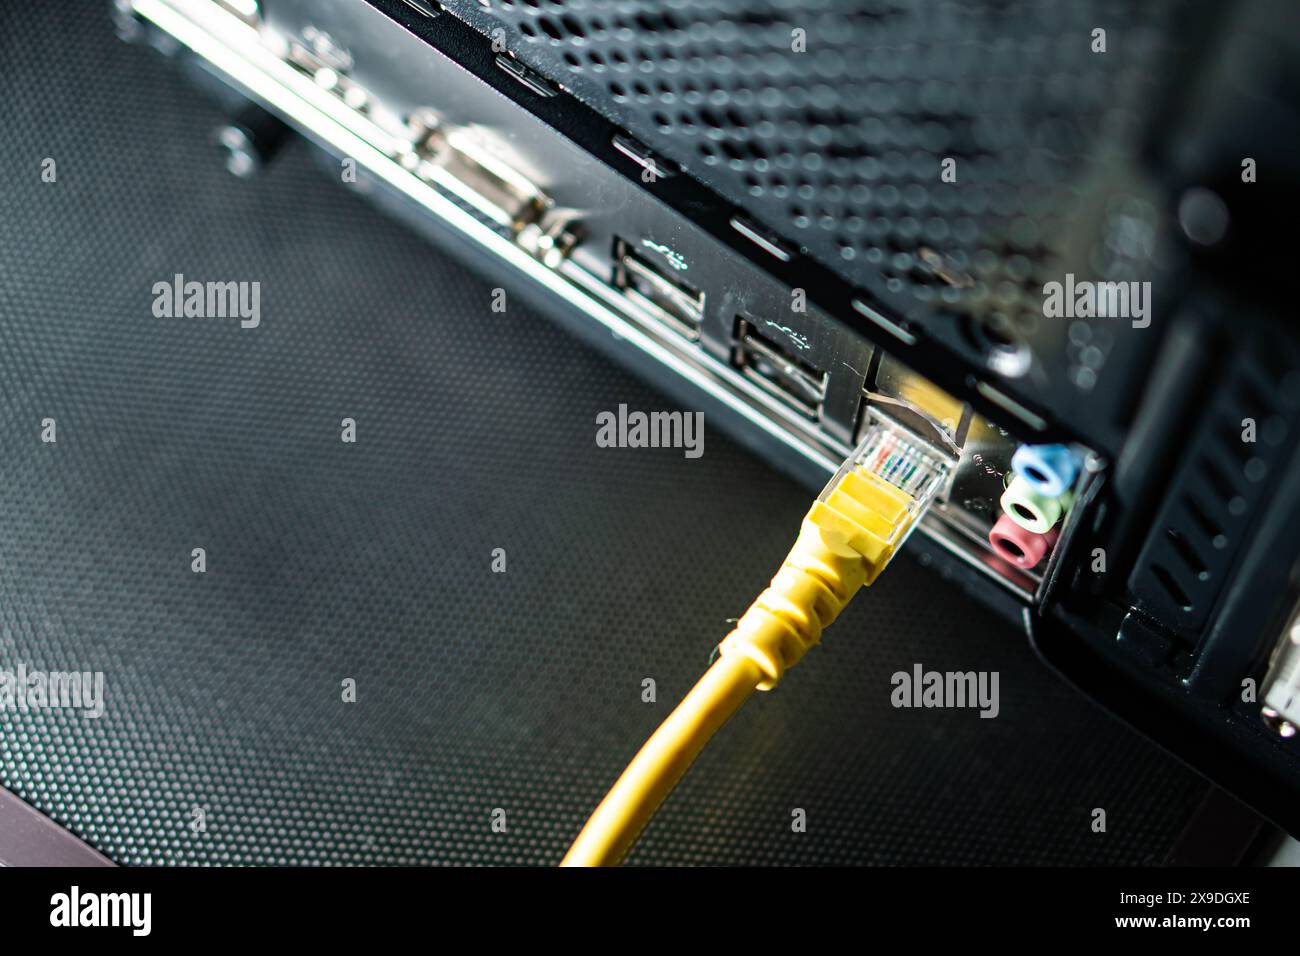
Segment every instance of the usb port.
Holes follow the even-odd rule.
[[[754,322],[743,317],[737,317],[733,361],[745,376],[776,398],[803,416],[813,420],[819,419],[826,392],[828,375],[805,362],[794,353],[795,344],[788,345],[760,333]]]
[[[614,252],[614,285],[640,307],[680,334],[692,341],[698,339],[704,312],[705,294],[669,272],[666,265],[662,266],[634,251],[630,244],[620,238],[616,238]]]

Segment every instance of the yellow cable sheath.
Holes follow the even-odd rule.
[[[660,805],[710,739],[756,689],[763,676],[757,664],[740,655],[718,658],[645,744],[592,815],[560,865],[565,866],[617,866]]]
[[[592,815],[560,865],[565,866],[603,866],[619,864],[657,809],[710,739],[755,690],[771,690],[806,653],[859,590],[875,580],[916,518],[911,495],[860,466],[843,472],[807,513],[793,548],[771,582],[718,647],[720,657],[646,743]]]
[[[866,572],[859,553],[806,522],[792,551],[772,581],[719,646],[720,656],[639,752],[592,816],[560,865],[565,866],[605,866],[619,863],[654,813],[710,739],[755,690],[768,690],[820,637],[822,631],[863,584]]]

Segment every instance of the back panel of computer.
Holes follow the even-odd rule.
[[[119,29],[175,55],[232,105],[231,163],[254,165],[275,140],[275,124],[235,108],[246,99],[321,146],[326,170],[477,266],[815,487],[875,420],[884,419],[957,461],[951,480],[910,545],[949,579],[1023,626],[1043,658],[1073,683],[1292,832],[1298,831],[1300,648],[1292,637],[1300,515],[1300,347],[1282,287],[1289,249],[1277,240],[1297,210],[1300,11],[1287,3],[952,2],[474,0],[118,0]]]

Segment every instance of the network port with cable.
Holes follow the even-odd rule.
[[[681,335],[693,341],[698,340],[705,307],[705,294],[669,270],[685,271],[685,264],[675,265],[678,261],[665,255],[663,266],[648,256],[639,253],[624,239],[616,237],[614,245],[614,285],[638,306]]]
[[[1267,725],[1283,738],[1290,739],[1295,738],[1300,727],[1300,606],[1292,612],[1271,657],[1267,675],[1263,683],[1262,716]]]
[[[744,375],[786,406],[802,416],[815,421],[820,418],[828,384],[828,374],[814,367],[796,355],[797,346],[780,342],[774,337],[762,334],[755,320],[741,316],[736,319],[732,361]]]

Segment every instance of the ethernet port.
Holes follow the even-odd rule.
[[[791,340],[784,341],[761,334],[756,322],[743,316],[737,316],[732,359],[734,364],[745,376],[787,407],[803,417],[816,421],[820,418],[827,388],[828,374],[812,366],[797,355],[797,345]]]

